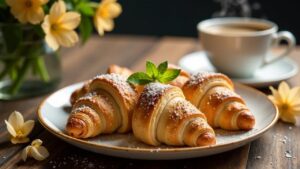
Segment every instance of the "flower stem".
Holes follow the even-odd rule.
[[[49,74],[46,68],[45,62],[42,56],[38,57],[35,60],[35,64],[37,72],[40,76],[41,78],[44,82],[48,82],[50,79]]]
[[[7,74],[11,72],[11,71],[14,67],[15,65],[18,61],[18,59],[16,59],[13,61],[5,62],[5,66],[3,70],[0,74],[0,80],[2,80]]]
[[[18,77],[17,78],[13,83],[11,87],[9,92],[12,94],[16,94],[19,90],[19,89],[21,86],[22,82],[23,82],[26,75],[30,67],[30,65],[32,61],[31,59],[26,59],[25,58],[24,63],[18,73]]]

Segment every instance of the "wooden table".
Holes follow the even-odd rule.
[[[152,168],[177,169],[182,168],[189,169],[201,168],[206,169],[210,168],[219,169],[237,169],[248,168],[263,169],[279,168],[300,169],[300,132],[299,128],[285,123],[279,122],[269,131],[260,138],[250,144],[234,150],[220,154],[207,157],[172,161],[151,161],[126,159],[111,157],[93,153],[77,148],[62,141],[48,132],[37,122],[34,131],[30,136],[31,140],[37,138],[41,138],[50,152],[50,158],[40,162],[31,159],[24,163],[20,157],[21,151],[25,145],[12,145],[10,142],[0,143],[0,167],[3,168],[100,168],[124,168],[129,169]],[[75,47],[71,49],[63,50],[61,55],[63,72],[60,87],[62,87],[91,78],[97,74],[105,72],[107,66],[113,63],[129,67],[135,70],[144,70],[145,60],[151,60],[157,63],[167,60],[170,62],[176,63],[180,57],[186,54],[200,49],[198,40],[194,38],[164,37],[124,36],[113,35],[102,38],[94,37],[83,47]],[[0,100],[0,138],[3,138],[7,133],[4,121],[12,111],[17,110],[23,113],[26,119],[36,119],[36,110],[38,105],[45,96],[23,100],[6,102]],[[300,85],[300,74],[287,81],[293,86]],[[300,47],[291,54],[290,56],[300,64]],[[286,157],[286,153],[292,154],[291,158]]]

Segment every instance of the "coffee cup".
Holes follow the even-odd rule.
[[[232,77],[239,78],[245,78],[252,77],[255,71],[264,66],[272,63],[288,55],[295,46],[295,38],[292,33],[285,31],[278,32],[278,26],[273,22],[261,19],[247,18],[229,17],[227,18],[217,18],[205,20],[199,23],[197,26],[201,43],[208,57],[217,70]],[[279,45],[281,41],[286,41],[287,43],[286,47],[282,53],[276,55],[271,53],[272,47]]]

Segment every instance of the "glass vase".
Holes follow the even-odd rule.
[[[61,65],[58,53],[52,50],[44,43],[43,39],[32,33],[35,32],[34,27],[28,27],[18,24],[0,24],[0,100],[12,100],[36,96],[47,93],[54,90],[59,83],[61,76]],[[12,29],[19,29],[22,33],[21,42],[10,42],[12,37],[9,34]],[[17,45],[13,44],[15,43],[20,43]]]

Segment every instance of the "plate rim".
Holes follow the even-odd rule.
[[[78,82],[80,83],[75,83],[64,87],[54,92],[42,100],[43,101],[39,104],[36,115],[37,113],[38,120],[43,127],[48,131],[57,137],[67,142],[70,141],[76,142],[74,143],[79,144],[85,144],[88,146],[95,146],[98,148],[109,150],[125,151],[150,153],[153,153],[153,150],[159,150],[160,153],[176,152],[181,151],[189,152],[203,150],[208,150],[218,148],[226,147],[231,145],[232,144],[241,144],[250,142],[257,138],[259,136],[260,136],[276,124],[276,123],[279,118],[279,112],[277,106],[262,92],[249,86],[241,84],[241,83],[234,82],[234,86],[241,86],[242,88],[246,88],[266,98],[271,104],[274,109],[275,107],[275,115],[271,122],[267,126],[257,133],[256,134],[241,140],[239,140],[232,142],[200,147],[169,147],[164,149],[164,148],[155,147],[151,148],[133,147],[123,147],[117,146],[98,143],[91,142],[87,140],[80,139],[72,137],[60,131],[60,132],[56,131],[47,125],[47,124],[42,117],[42,113],[41,110],[43,106],[50,97],[59,92],[71,86],[80,85],[78,84],[83,84],[83,82]]]

